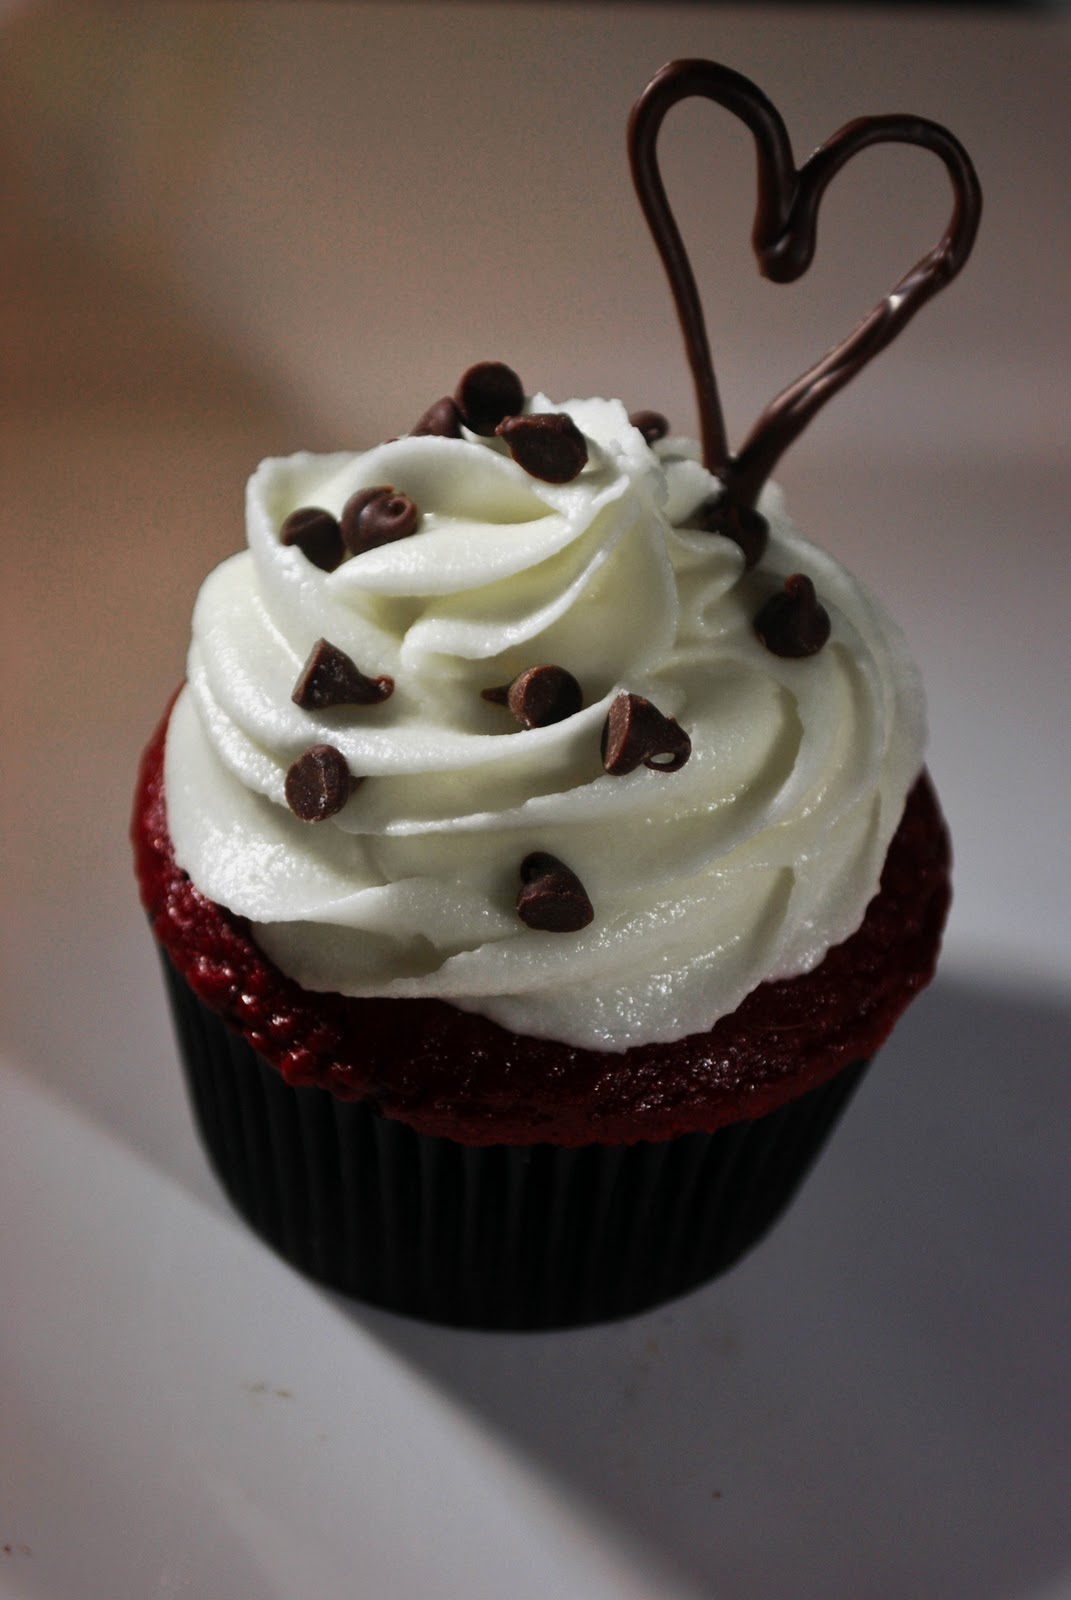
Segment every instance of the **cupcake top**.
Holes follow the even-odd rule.
[[[499,362],[481,362],[405,436],[358,454],[266,461],[250,481],[247,549],[210,576],[197,603],[186,687],[172,711],[166,751],[167,818],[177,861],[204,895],[250,921],[259,945],[283,972],[311,991],[448,1001],[530,1039],[613,1053],[703,1034],[764,982],[808,973],[862,924],[923,757],[924,723],[920,682],[895,626],[845,569],[793,530],[769,474],[809,421],[964,266],[977,230],[981,199],[971,161],[947,130],[916,116],[862,117],[846,125],[797,168],[783,120],[755,84],[717,63],[682,60],[661,69],[633,108],[627,142],[637,194],[669,277],[696,386],[702,445],[669,436],[663,418],[599,399],[552,404]],[[743,120],[755,140],[759,192],[752,237],[761,272],[789,284],[811,263],[822,196],[847,161],[879,142],[920,145],[941,161],[954,197],[946,232],[849,334],[769,405],[737,451],[729,451],[696,285],[661,181],[655,142],[667,111],[693,94],[712,100]]]
[[[923,756],[924,730],[920,683],[897,629],[855,579],[790,526],[776,489],[765,488],[757,512],[733,508],[691,441],[665,436],[662,420],[609,401],[509,397],[482,414],[473,396],[508,369],[485,363],[412,434],[358,454],[265,461],[249,483],[247,548],[209,576],[196,605],[186,687],[172,713],[166,755],[167,814],[177,860],[205,895],[248,919],[263,950],[303,987],[358,996],[439,997],[526,1034],[611,1051],[707,1030],[762,981],[808,971],[860,924]]]

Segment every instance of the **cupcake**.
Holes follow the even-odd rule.
[[[461,1326],[556,1327],[630,1314],[709,1280],[752,1247],[790,1200],[882,1040],[933,970],[949,899],[948,837],[924,768],[923,691],[901,635],[874,598],[830,556],[795,530],[765,467],[793,434],[776,402],[738,456],[721,449],[709,386],[700,388],[703,446],[673,434],[661,416],[597,398],[554,403],[501,363],[481,361],[404,436],[356,453],[264,461],[247,488],[247,548],[209,575],[196,604],[186,678],[142,758],[132,825],[139,884],[164,967],[195,1118],[211,1162],[237,1209],[284,1258],[317,1280],[370,1303]],[[668,106],[687,92],[727,99],[744,80],[708,63],[679,63],[659,74],[634,114],[632,139],[641,200],[652,191],[654,131]],[[694,369],[706,345],[683,318]]]

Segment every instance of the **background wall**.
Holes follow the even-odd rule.
[[[1068,307],[1071,23],[1065,14],[714,5],[220,4],[24,5],[0,11],[0,877],[0,1284],[0,1592],[19,1598],[336,1593],[669,1596],[630,1540],[701,1592],[748,1600],[903,1600],[1054,1600],[1070,1596],[1071,1387],[1066,1357],[1071,899],[1068,607],[1071,602]],[[477,358],[501,357],[557,398],[603,391],[694,426],[693,401],[667,288],[630,191],[623,141],[627,109],[658,64],[688,53],[722,58],[756,79],[782,109],[800,155],[854,114],[909,109],[948,123],[976,157],[987,198],[978,249],[966,272],[813,426],[779,470],[796,521],[870,581],[903,624],[929,685],[933,770],[956,840],[956,899],[941,976],[898,1033],[800,1204],[749,1269],[639,1323],[544,1340],[473,1339],[340,1307],[280,1271],[231,1220],[194,1144],[131,873],[125,827],[137,756],[182,672],[194,596],[207,570],[241,543],[243,483],[261,455],[367,444],[406,427]],[[715,107],[681,106],[664,127],[663,167],[697,267],[732,435],[883,292],[941,230],[949,197],[941,167],[917,151],[870,151],[826,197],[816,267],[790,289],[760,283],[748,252],[753,177],[748,137]],[[437,1533],[427,1548],[376,1507],[394,1504]]]
[[[854,443],[970,448],[1036,452],[1058,444],[1067,320],[1060,255],[1023,218],[1063,225],[1069,21],[1052,15],[1025,25],[1013,15],[802,7],[320,3],[31,8],[9,26],[0,78],[7,146],[49,220],[152,274],[203,317],[212,333],[309,409],[329,437],[347,440],[406,425],[420,396],[443,389],[475,351],[493,346],[553,393],[645,391],[684,418],[691,405],[669,300],[630,189],[623,140],[626,111],[651,72],[669,55],[710,54],[753,76],[780,105],[801,155],[856,113],[905,109],[949,122],[976,156],[990,206],[975,268],[919,334],[856,387],[831,428]],[[664,168],[703,286],[728,405],[742,428],[774,390],[855,319],[941,227],[948,199],[942,171],[924,152],[875,150],[840,178],[824,206],[819,264],[789,292],[759,282],[748,249],[753,177],[750,137],[722,111],[698,103],[678,109],[664,129]],[[912,405],[894,403],[906,384]]]
[[[476,358],[500,357],[557,398],[597,391],[658,408],[689,430],[696,415],[669,295],[629,184],[624,145],[626,111],[654,68],[670,55],[711,54],[752,75],[780,105],[800,155],[857,113],[905,108],[948,122],[974,154],[987,196],[981,238],[968,272],[816,422],[779,469],[798,521],[869,578],[896,608],[931,680],[935,755],[968,864],[977,849],[979,873],[963,872],[956,919],[977,943],[990,897],[1011,917],[1027,883],[1036,896],[1013,930],[1029,964],[1046,963],[1062,908],[1050,903],[1051,871],[1022,838],[988,861],[973,799],[985,785],[994,726],[1011,740],[1024,787],[1003,803],[1026,810],[1038,786],[1062,781],[1062,751],[1035,705],[1021,706],[1012,661],[1041,689],[1061,676],[1059,621],[1046,639],[1037,624],[1037,552],[1044,551],[1048,596],[1067,580],[1068,208],[1070,20],[1054,15],[774,7],[319,3],[21,7],[8,17],[0,60],[0,173],[8,198],[0,271],[8,273],[8,496],[50,529],[22,546],[54,551],[57,521],[77,524],[72,571],[88,548],[85,516],[99,518],[92,549],[137,577],[138,606],[124,610],[111,651],[136,650],[148,702],[157,704],[180,669],[191,597],[204,569],[240,542],[240,487],[255,458],[274,451],[364,444],[403,429]],[[924,151],[870,151],[839,178],[824,203],[818,259],[807,279],[786,289],[759,280],[748,251],[754,164],[747,133],[716,107],[691,103],[670,115],[659,148],[702,289],[732,438],[739,439],[768,398],[856,320],[943,228],[949,197],[943,171]],[[135,493],[130,441],[156,420],[155,493]],[[110,489],[76,482],[71,441],[91,439]],[[105,718],[131,686],[116,669],[87,714]],[[55,634],[55,561],[51,559],[38,631]],[[985,687],[966,708],[944,693],[955,679]],[[77,511],[44,506],[40,490],[47,477]],[[12,597],[17,636],[34,608]],[[121,583],[103,603],[119,621]]]

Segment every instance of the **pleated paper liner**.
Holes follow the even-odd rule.
[[[679,1295],[723,1273],[757,1242],[789,1204],[868,1065],[863,1061],[761,1118],[662,1142],[561,1148],[552,1145],[475,1147],[416,1133],[406,1125],[317,1088],[293,1087],[195,995],[164,955],[163,962],[195,1119],[214,1169],[235,1207],[261,1237],[292,1265],[315,1280],[365,1302],[434,1322],[489,1329],[550,1329],[621,1318]]]

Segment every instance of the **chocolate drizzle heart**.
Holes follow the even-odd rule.
[[[705,60],[681,60],[668,63],[650,83],[632,110],[628,135],[630,162],[637,195],[669,278],[697,394],[705,465],[723,480],[733,498],[742,506],[753,507],[777,460],[830,398],[892,341],[921,306],[956,276],[970,255],[981,215],[981,193],[974,167],[960,143],[939,124],[909,115],[862,117],[845,125],[796,169],[786,126],[777,110],[757,86],[733,70]],[[953,209],[945,233],[847,337],[787,388],[765,409],[737,454],[730,454],[698,291],[679,230],[671,212],[657,162],[656,143],[661,123],[671,107],[692,95],[711,99],[741,119],[754,136],[758,161],[758,202],[751,238],[761,274],[776,283],[789,283],[803,275],[814,256],[818,208],[828,184],[853,156],[875,144],[896,143],[924,147],[942,160],[953,186]]]

